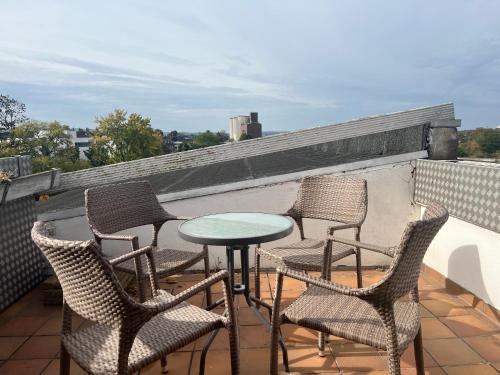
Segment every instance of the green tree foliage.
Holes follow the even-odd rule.
[[[249,135],[245,133],[242,133],[239,138],[239,141],[243,141],[246,140],[251,139],[253,138]]]
[[[18,154],[25,155],[29,155],[32,157],[33,169],[34,173],[56,168],[60,168],[64,172],[87,168],[90,166],[90,162],[83,160],[79,160],[78,149],[72,144],[70,136],[67,132],[70,128],[56,121],[50,122],[46,122],[30,120],[12,129],[6,142],[2,143],[2,147],[0,151],[0,156],[10,156]]]
[[[195,136],[191,142],[183,142],[179,147],[179,151],[186,151],[190,150],[218,145],[222,144],[229,140],[229,137],[227,133],[223,131],[221,131],[214,133],[208,130],[204,132],[200,133]]]
[[[90,145],[88,150],[83,152],[93,167],[103,166],[112,163],[111,158],[111,151],[108,146],[109,142],[106,137],[97,137],[93,136],[92,141]]]
[[[18,124],[23,122],[27,120],[26,116],[24,115],[26,108],[24,104],[14,99],[7,95],[0,95],[0,134],[4,136],[12,129]]]
[[[458,153],[459,157],[484,158],[493,158],[500,159],[500,129],[486,128],[478,128],[478,129],[463,131],[459,132],[459,140]]]
[[[163,139],[161,131],[152,129],[149,118],[143,118],[140,114],[133,113],[128,116],[126,111],[117,109],[113,112],[105,116],[96,118],[98,126],[93,134],[92,143],[89,150],[86,155],[94,166],[127,161],[159,155],[163,154]]]
[[[219,134],[220,133],[212,133],[212,132],[208,130],[202,133],[201,133],[194,137],[193,142],[193,144],[197,147],[195,148],[200,148],[218,145],[222,143],[224,143],[223,142]]]

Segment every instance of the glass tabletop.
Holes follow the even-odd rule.
[[[179,235],[184,239],[191,242],[212,245],[244,245],[268,242],[285,237],[293,231],[293,222],[289,218],[278,215],[263,213],[242,213],[228,213],[214,214],[200,217],[189,220],[179,225]]]

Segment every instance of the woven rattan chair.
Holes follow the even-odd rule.
[[[99,244],[104,240],[115,240],[130,241],[133,250],[137,250],[139,247],[138,236],[117,235],[113,233],[145,225],[153,225],[152,247],[155,253],[155,265],[158,276],[168,276],[176,274],[203,260],[206,278],[210,275],[209,255],[207,246],[203,246],[202,250],[197,252],[164,248],[158,249],[158,235],[161,228],[167,221],[186,220],[190,218],[171,215],[165,211],[159,202],[149,182],[145,181],[140,181],[94,187],[85,191],[86,209],[88,221],[96,239]],[[139,300],[144,302],[145,298],[143,282],[148,275],[147,265],[139,259],[130,259],[125,262],[116,265],[117,269],[125,272],[135,274],[137,279]],[[206,299],[207,305],[211,305],[211,295],[209,287],[206,291]]]
[[[361,226],[366,216],[367,208],[367,185],[365,180],[357,177],[347,176],[311,176],[303,179],[295,203],[284,215],[291,217],[297,224],[300,234],[300,241],[290,244],[268,249],[257,246],[255,256],[255,296],[260,299],[260,260],[261,256],[276,263],[296,270],[321,272],[323,278],[330,279],[331,275],[331,264],[350,255],[355,255],[358,287],[362,287],[361,251],[359,247],[331,241],[330,237],[338,230],[353,228],[355,232],[355,239],[359,242]],[[326,220],[334,223],[328,227],[327,234],[323,239],[306,238],[304,234],[303,218],[308,218]],[[320,332],[318,340],[319,356],[324,356],[325,338]]]
[[[286,323],[295,324],[388,351],[390,375],[400,375],[400,357],[413,340],[418,374],[423,375],[424,371],[418,290],[418,280],[422,260],[429,245],[448,217],[448,211],[440,205],[434,204],[427,208],[422,220],[409,223],[403,235],[399,247],[385,248],[330,236],[333,241],[359,247],[384,254],[393,258],[389,268],[382,280],[366,288],[351,288],[322,279],[314,278],[283,266],[277,272],[276,293],[273,308],[271,353],[271,374],[278,374],[277,358],[279,326]],[[284,275],[307,283],[311,286],[289,306],[280,312],[280,302]],[[399,299],[409,294],[409,301]]]
[[[109,261],[102,255],[100,247],[95,241],[65,241],[49,238],[42,222],[36,222],[32,230],[32,238],[48,259],[61,284],[63,292],[63,318],[60,359],[60,374],[70,374],[70,357],[86,371],[93,374],[130,374],[159,359],[162,359],[162,370],[166,372],[165,356],[210,332],[224,327],[228,329],[231,354],[232,374],[239,374],[239,362],[237,336],[234,306],[231,294],[228,271],[219,272],[175,296],[158,289],[157,279],[154,267],[154,253],[150,245]],[[153,298],[144,303],[137,303],[124,291],[113,271],[113,266],[131,259],[139,259],[142,255],[146,256],[149,272]],[[226,307],[225,317],[186,303],[187,299],[219,281],[223,281]],[[72,332],[71,321],[72,311],[96,324]]]

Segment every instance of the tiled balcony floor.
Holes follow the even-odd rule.
[[[425,275],[420,280],[421,309],[427,374],[472,375],[487,375],[500,373],[500,326],[467,305],[465,301],[436,286]],[[0,315],[0,374],[58,374],[58,362],[60,319],[60,307],[44,306],[41,301],[41,288],[37,288]],[[284,326],[284,334],[288,345],[291,370],[295,373],[310,373],[382,375],[388,373],[384,352],[336,338],[331,338],[327,355],[323,358],[317,357],[316,336],[314,332],[295,326]],[[239,310],[241,330],[241,362],[242,374],[268,374],[269,335],[243,301]],[[200,352],[203,345],[203,339],[168,356],[171,375],[184,374],[197,374]],[[207,374],[230,374],[230,366],[226,334],[222,331],[214,342],[207,358]],[[188,274],[183,276],[162,280],[161,287],[176,293],[195,283],[203,277],[197,274]],[[287,278],[284,285],[284,303],[291,301],[300,294],[304,287],[302,283]],[[264,299],[271,301],[271,291],[274,286],[274,273],[263,274],[261,285]],[[402,358],[403,375],[415,374],[413,349],[409,348]],[[331,274],[336,282],[355,286],[354,272],[341,271]],[[364,284],[372,283],[379,279],[383,273],[379,271],[364,271]],[[159,362],[142,370],[141,374],[160,374]],[[192,297],[191,303],[203,304],[203,294]],[[71,374],[84,374],[73,361]],[[90,324],[82,319],[76,319],[74,327]],[[221,289],[217,287],[214,293],[220,293]]]

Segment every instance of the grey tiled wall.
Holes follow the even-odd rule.
[[[32,196],[29,196],[10,201],[0,206],[0,311],[4,309],[42,281],[45,276],[46,261],[41,252],[36,248],[31,240],[30,233],[33,223],[36,219],[35,202]],[[23,175],[31,174],[31,161],[29,157],[21,157],[20,159],[12,158],[0,158],[0,169],[17,170]]]
[[[418,203],[427,204],[432,201],[439,202],[447,208],[452,216],[496,232],[500,232],[500,167],[442,161],[418,160],[415,187],[415,199]]]

